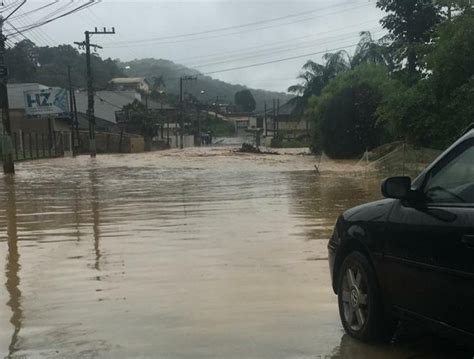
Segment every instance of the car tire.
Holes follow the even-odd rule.
[[[338,301],[340,317],[345,331],[352,337],[365,342],[385,342],[390,341],[394,333],[397,322],[387,314],[385,312],[374,269],[365,255],[357,251],[353,251],[345,259],[342,264],[338,281]]]

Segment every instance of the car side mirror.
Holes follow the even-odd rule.
[[[412,191],[411,188],[411,178],[404,176],[402,177],[392,177],[388,178],[383,182],[382,187],[382,192],[383,196],[387,198],[402,199],[410,199]]]

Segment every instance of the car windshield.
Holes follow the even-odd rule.
[[[432,202],[455,203],[474,203],[474,146],[471,145],[446,165],[430,178],[425,188],[425,192],[429,201]]]

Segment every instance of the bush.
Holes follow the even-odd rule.
[[[385,67],[365,64],[339,76],[325,87],[320,97],[311,99],[311,109],[309,113],[314,123],[314,130],[312,144],[312,148],[314,152],[320,148],[329,156],[335,158],[350,158],[357,157],[366,150],[377,146],[383,141],[386,134],[381,124],[378,120],[378,114],[377,110],[391,87]]]

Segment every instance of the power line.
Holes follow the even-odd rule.
[[[26,32],[52,22],[72,14],[79,11],[83,10],[88,7],[93,6],[97,4],[97,0],[88,0],[87,3],[81,5],[76,7],[72,10],[70,10],[62,14],[48,19],[35,24],[32,24],[26,27],[23,27],[19,28],[19,32],[20,31]],[[15,32],[11,33],[10,34],[10,35],[15,34]]]
[[[43,35],[39,34],[35,31],[32,31],[30,35],[32,39],[34,39],[33,43],[34,42],[38,44],[42,43],[47,44],[49,44],[49,42]],[[26,39],[30,40],[30,39],[26,37],[22,31],[18,29],[15,25],[13,25],[12,21],[8,21],[8,25],[17,33],[14,35],[9,35],[11,38],[11,36],[16,37],[20,36]],[[23,20],[17,20],[18,22]]]
[[[123,109],[123,107],[121,107],[108,101],[104,99],[100,96],[96,94],[95,93],[95,98],[96,96],[99,100],[112,106],[119,109]]]
[[[225,56],[235,53],[240,54],[247,52],[251,50],[262,50],[267,47],[271,47],[268,49],[272,49],[271,45],[280,45],[286,43],[290,43],[294,44],[296,40],[297,41],[307,38],[313,38],[313,40],[318,40],[322,38],[314,38],[315,36],[313,33],[309,35],[299,36],[291,38],[281,41],[271,42],[255,46],[238,49],[227,51]],[[370,20],[359,23],[352,25],[330,30],[328,31],[318,32],[318,35],[327,34],[337,32],[351,28],[355,28],[367,24],[371,24],[379,21],[378,17]],[[223,57],[221,52],[204,55],[194,56],[180,59],[176,59],[173,61],[180,63],[185,63],[191,60],[197,59],[208,58]]]
[[[97,21],[96,24],[99,23],[102,27],[106,27],[106,25],[104,21],[98,16],[95,13],[91,7],[89,7],[86,9],[89,14]],[[89,25],[95,26],[92,20],[91,20],[86,16],[79,12],[79,16],[89,23]],[[129,49],[125,49],[125,52],[133,59],[136,55],[137,54],[131,52]],[[123,37],[119,34],[121,33],[116,33],[116,34],[119,39]],[[109,43],[116,44],[116,41],[112,41]]]
[[[278,53],[287,52],[293,50],[299,50],[308,48],[312,48],[318,46],[327,45],[336,42],[340,42],[340,40],[349,39],[349,34],[344,34],[337,37],[328,38],[328,41],[322,42],[315,42],[311,41],[309,45],[303,46],[281,47],[275,50],[271,51],[267,51],[256,53],[241,57],[228,57],[225,59],[218,61],[204,63],[191,65],[188,67],[196,68],[200,68],[212,66],[221,64],[238,62],[244,60],[265,56]],[[359,34],[351,36],[351,39],[356,37],[359,38]]]
[[[37,29],[43,39],[49,44],[54,44],[55,42],[55,40],[50,37],[47,33],[40,28]],[[28,14],[24,16],[25,21],[31,21],[31,19]],[[17,21],[21,21],[21,24],[25,24],[25,22],[23,20],[23,18]],[[23,12],[19,12],[19,15],[23,14],[21,13]]]
[[[21,1],[22,0],[18,0],[10,4],[4,5],[3,4],[3,8],[0,10],[0,14],[1,13],[8,11],[18,5]],[[6,3],[4,0],[2,3]]]
[[[45,15],[41,18],[38,19],[39,22],[44,21],[48,21],[46,20],[50,19],[57,14],[61,13],[64,9],[65,12],[66,10],[74,5],[72,1],[70,1],[54,10],[52,12]]]
[[[291,25],[302,22],[313,20],[322,16],[322,15],[295,20],[281,24],[277,24],[234,32],[210,36],[198,37],[193,37],[193,36],[225,31],[232,29],[258,25],[270,22],[269,20],[246,24],[233,26],[225,28],[204,31],[193,33],[178,35],[138,40],[132,40],[117,43],[121,45],[114,46],[110,46],[110,44],[105,43],[104,45],[108,48],[113,48],[132,47],[143,46],[144,43],[163,44],[175,44],[181,42],[185,42],[217,38],[257,31],[258,30],[263,30],[276,27]],[[337,14],[343,12],[351,11],[356,9],[366,7],[371,4],[365,4],[354,7],[344,9],[340,11],[324,14],[326,16]],[[308,11],[299,14],[299,16],[306,15],[313,12],[322,11],[320,10]],[[280,20],[285,17],[270,20],[272,22]],[[337,7],[337,6],[327,7],[326,9]],[[174,40],[172,41],[164,41],[162,40]],[[180,38],[185,38],[177,41]]]
[[[201,76],[205,76],[218,73],[222,73],[231,71],[256,67],[287,61],[306,57],[311,56],[318,55],[326,53],[330,53],[334,51],[340,51],[348,48],[355,47],[359,44],[354,44],[348,45],[341,47],[310,53],[305,54],[301,55],[278,59],[254,64],[236,67],[220,70],[203,73],[202,72]]]
[[[16,7],[14,9],[10,14],[2,19],[3,22],[7,21],[10,17],[20,9],[26,2],[26,0],[22,0],[22,2]]]
[[[26,16],[29,14],[31,14],[39,11],[43,9],[51,6],[59,2],[59,0],[56,0],[48,4],[35,9],[29,11],[25,13],[20,13],[19,15],[12,17],[12,20],[22,17]]]

